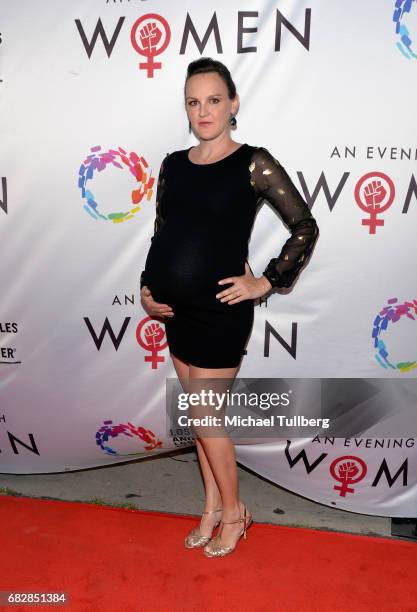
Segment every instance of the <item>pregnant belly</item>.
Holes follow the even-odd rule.
[[[203,236],[199,233],[187,231],[186,237],[178,231],[172,232],[162,231],[154,237],[146,260],[145,269],[149,287],[153,297],[156,301],[167,302],[182,302],[213,289],[216,283],[216,267],[215,263],[217,260],[214,241],[211,237]]]

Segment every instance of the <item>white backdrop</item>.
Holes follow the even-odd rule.
[[[200,2],[193,0],[170,3],[159,0],[136,2],[29,0],[0,4],[0,133],[0,240],[2,245],[0,335],[0,470],[9,473],[36,473],[69,470],[118,462],[191,444],[190,440],[172,440],[165,436],[165,378],[176,376],[165,343],[163,323],[156,330],[139,303],[139,281],[152,235],[155,212],[154,181],[165,153],[198,144],[188,129],[182,94],[187,64],[201,55],[220,59],[231,69],[241,100],[234,140],[265,147],[283,164],[310,206],[321,230],[311,261],[290,293],[275,293],[256,310],[254,327],[239,377],[416,378],[415,226],[417,221],[414,126],[417,66],[412,41],[417,35],[417,9],[414,3],[375,0],[371,2],[315,0]],[[417,450],[413,430],[409,438],[371,439],[302,440],[269,444],[236,445],[238,460],[277,483],[323,503],[360,512],[392,516],[417,515]],[[278,254],[289,232],[266,204],[255,221],[248,258],[256,276]],[[354,457],[360,476],[351,493],[342,475],[343,457]],[[140,38],[140,29],[156,24],[156,39]],[[139,64],[160,63],[152,74]],[[361,220],[378,219],[375,231]]]

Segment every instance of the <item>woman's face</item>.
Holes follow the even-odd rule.
[[[213,72],[194,75],[187,80],[185,91],[185,105],[188,118],[191,123],[192,129],[195,135],[202,140],[211,140],[230,129],[229,119],[231,114],[235,114],[238,110],[239,98],[237,94],[232,101],[228,96],[228,92],[226,84],[218,73]]]

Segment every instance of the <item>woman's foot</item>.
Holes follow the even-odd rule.
[[[221,526],[218,534],[208,542],[204,549],[204,553],[208,556],[225,556],[235,549],[240,538],[244,533],[246,537],[246,530],[252,522],[252,514],[248,511],[243,503],[240,500],[238,506],[235,510],[229,509],[223,511]]]
[[[187,548],[195,548],[203,546],[211,539],[214,530],[220,523],[222,512],[221,502],[214,508],[205,510],[202,515],[199,526],[191,530],[191,531],[187,536],[184,543]]]
[[[217,505],[210,507],[216,509],[216,511],[208,510],[205,509],[202,515],[200,522],[199,530],[202,535],[211,537],[212,533],[215,528],[219,524],[222,517],[222,503],[217,504]]]

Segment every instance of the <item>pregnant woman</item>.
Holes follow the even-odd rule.
[[[315,219],[284,168],[266,148],[233,141],[229,133],[235,126],[240,99],[229,71],[221,62],[206,58],[201,58],[189,64],[184,89],[184,100],[190,128],[199,141],[199,145],[167,154],[160,167],[157,189],[154,234],[141,277],[141,302],[148,315],[164,317],[167,340],[175,369],[180,380],[201,378],[232,379],[236,376],[253,323],[255,300],[265,295],[274,287],[290,287],[310,256],[319,233]],[[231,553],[252,522],[252,515],[239,497],[235,449],[229,437],[196,437],[196,446],[204,483],[206,498],[200,524],[184,539],[187,548],[203,547],[205,556],[218,557]],[[247,260],[249,238],[258,208],[265,198],[288,226],[291,234],[277,258],[271,259],[262,275],[258,278],[253,275]],[[220,525],[218,534],[212,537],[215,528]]]

